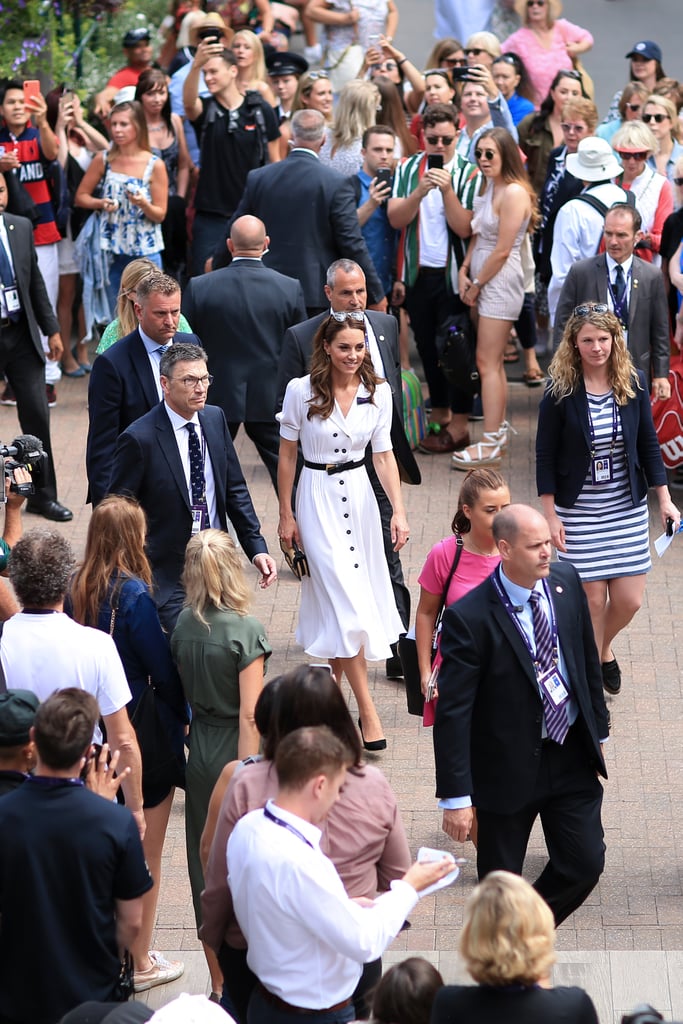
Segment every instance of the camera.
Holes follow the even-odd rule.
[[[44,451],[42,441],[35,436],[26,434],[18,437],[8,446],[0,444],[0,472],[3,478],[10,478],[10,491],[28,497],[34,493],[34,487],[33,482],[17,483],[14,477],[14,470],[21,467],[27,470],[32,475],[35,470],[40,467],[47,456]],[[6,495],[3,487],[0,494],[0,502],[6,502]]]

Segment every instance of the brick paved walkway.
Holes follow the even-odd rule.
[[[586,904],[558,930],[556,980],[585,984],[598,1005],[603,1023],[646,997],[667,1015],[683,1016],[682,952],[683,948],[683,880],[679,824],[683,778],[683,697],[677,648],[683,626],[676,610],[683,591],[680,575],[682,541],[652,568],[643,609],[627,632],[617,639],[616,652],[625,674],[622,694],[610,700],[613,733],[606,752],[610,779],[605,788],[604,818],[608,862],[602,882]],[[397,793],[412,850],[423,844],[448,846],[435,805],[431,735],[406,713],[403,685],[388,681],[379,667],[371,676],[374,695],[388,738],[388,751],[374,760],[386,773]],[[178,991],[204,991],[208,981],[195,931],[186,875],[181,794],[177,797],[166,846],[157,935],[157,947],[170,953],[181,950],[188,966],[185,977],[173,985],[149,993],[150,1004],[159,1006]],[[74,522],[60,528],[81,552],[90,511],[83,504],[86,489],[83,465],[86,429],[86,381],[65,379],[59,387],[59,403],[52,416],[60,499],[74,510]],[[402,560],[415,603],[417,577],[429,546],[448,532],[461,480],[445,457],[420,456],[423,486],[404,488],[412,538]],[[408,950],[422,952],[440,965],[449,980],[459,976],[456,950],[464,900],[476,877],[470,861],[455,887],[422,903],[412,916],[412,929],[398,937],[387,959],[400,959]],[[255,594],[254,610],[265,625],[274,650],[269,671],[273,675],[304,660],[293,638],[299,585],[285,567],[276,587]],[[536,503],[533,479],[533,450],[539,389],[531,391],[517,383],[510,387],[510,417],[517,431],[503,465],[514,500]],[[237,450],[271,550],[276,551],[277,504],[269,479],[250,442],[240,433]],[[15,410],[0,407],[0,439],[8,444],[17,433]],[[527,863],[530,878],[542,863],[544,849],[541,834],[534,834]],[[26,516],[26,527],[41,523],[34,516]],[[472,857],[472,847],[454,851]]]

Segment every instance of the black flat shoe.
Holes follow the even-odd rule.
[[[41,516],[49,520],[57,522],[66,522],[73,520],[73,512],[55,500],[38,501],[34,500],[29,500],[26,505],[26,512]]]
[[[364,739],[362,723],[360,717],[358,720],[358,726],[360,731],[363,744],[366,751],[375,752],[385,750],[387,746],[387,742],[385,738],[373,741],[367,741]]]
[[[621,672],[616,658],[608,662],[604,662],[601,664],[603,684],[604,689],[610,694],[615,695],[619,693],[621,688]]]

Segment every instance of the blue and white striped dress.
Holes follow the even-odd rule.
[[[590,468],[580,493],[572,509],[555,505],[556,512],[565,527],[566,553],[558,552],[558,558],[573,563],[583,581],[594,581],[643,574],[651,569],[647,497],[634,507],[632,503],[620,416],[617,415],[617,431],[613,460],[613,479],[608,483],[593,484]],[[613,395],[611,391],[603,396],[587,395],[595,438],[596,458],[610,455],[613,430]]]

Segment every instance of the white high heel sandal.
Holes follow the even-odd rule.
[[[452,455],[452,469],[463,471],[481,467],[499,465],[501,461],[502,453],[501,444],[490,441],[485,441],[472,444],[465,449]]]

